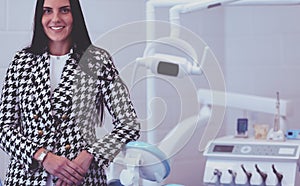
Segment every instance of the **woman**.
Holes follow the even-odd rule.
[[[121,80],[109,54],[104,50],[93,46],[88,35],[81,8],[78,0],[37,0],[35,12],[35,18],[32,42],[30,46],[16,53],[14,58],[8,69],[3,88],[0,109],[0,146],[11,158],[5,181],[5,185],[73,185],[106,185],[106,178],[104,170],[127,142],[135,140],[139,137],[139,131],[140,127],[126,87]],[[96,139],[95,128],[102,120],[104,105],[113,117],[114,129],[101,139]]]

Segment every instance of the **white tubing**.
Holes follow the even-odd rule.
[[[187,13],[195,11],[203,10],[212,8],[225,5],[226,4],[228,4],[239,1],[241,0],[201,0],[199,1],[186,4],[182,4],[174,6],[169,10],[169,20],[171,24],[171,29],[170,36],[173,37],[179,37],[180,33],[180,14]]]
[[[198,128],[203,127],[207,124],[211,115],[211,109],[206,106],[204,106],[202,111],[197,115],[195,115],[185,119],[176,125],[176,127],[172,129],[162,141],[158,144],[158,148],[165,153],[166,157],[170,158],[180,151],[187,144],[194,133]]]
[[[300,0],[242,0],[242,1],[231,3],[230,6],[254,6],[259,5],[257,6],[262,5],[300,5]]]
[[[260,96],[236,93],[228,92],[224,92],[215,90],[207,89],[199,89],[197,93],[198,95],[198,102],[204,102],[211,105],[222,106],[239,109],[244,110],[264,113],[271,114],[273,115],[277,113],[275,105],[277,100],[274,98],[264,97]],[[280,102],[280,116],[285,117],[286,117],[292,114],[293,106],[291,101],[289,100],[285,100],[281,99]],[[222,101],[224,96],[226,97],[226,102]],[[212,98],[213,93],[215,95],[215,99]]]
[[[146,57],[154,55],[154,54],[158,52],[154,50],[158,45],[167,45],[172,46],[181,51],[182,51],[188,55],[186,56],[190,56],[195,64],[197,63],[198,57],[197,53],[193,47],[187,42],[177,37],[165,37],[157,39],[155,43],[151,43],[146,46],[143,56]]]
[[[151,0],[147,1],[147,3],[151,3],[152,5],[156,7],[160,7],[173,6],[178,4],[187,3],[195,2],[195,0]]]
[[[242,1],[240,0],[208,0],[206,1],[202,0],[202,1],[191,3],[184,5],[182,11],[181,9],[181,13],[187,13],[195,11],[204,9],[208,9],[217,7],[222,6],[235,2]]]
[[[169,13],[170,29],[170,37],[173,37],[178,38],[180,35],[180,18],[181,10],[184,9],[184,5],[177,5],[175,6],[171,8],[170,7]]]
[[[156,7],[160,7],[173,6],[179,4],[192,2],[194,0],[148,0],[146,4],[146,19],[147,23],[146,38],[147,41],[146,48],[150,48],[149,47],[152,41],[156,38],[155,33],[156,28],[155,27],[155,9]],[[147,79],[147,101],[146,105],[150,105],[150,100],[152,100],[155,96],[156,95],[155,91],[155,83],[153,79]],[[147,142],[151,143],[155,143],[155,135],[153,135],[153,131],[149,131],[147,137]],[[155,114],[153,114],[150,120],[147,121],[147,128],[150,129],[152,128],[154,124],[153,121],[155,121]],[[151,48],[151,51],[148,53],[153,53],[154,49],[155,48]],[[147,113],[151,113],[151,110],[147,109]],[[146,107],[149,108],[151,107]]]
[[[154,21],[155,19],[155,8],[158,7],[170,7],[176,5],[185,3],[189,3],[193,1],[194,0],[148,0],[146,4],[146,20],[149,21]],[[154,32],[155,34],[155,28],[153,24],[150,24],[148,28],[147,29],[147,39],[149,40],[153,40],[155,37]]]

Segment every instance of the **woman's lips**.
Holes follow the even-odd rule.
[[[60,30],[64,28],[64,26],[51,26],[50,28],[54,30]]]

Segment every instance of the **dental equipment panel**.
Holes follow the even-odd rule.
[[[203,180],[204,184],[211,185],[241,185],[256,186],[260,185],[269,186],[293,186],[300,183],[300,177],[298,164],[300,151],[300,141],[295,140],[293,141],[279,142],[258,140],[247,138],[235,138],[231,136],[228,136],[216,139],[211,141],[207,146],[203,155],[207,158]]]
[[[300,140],[282,140],[278,138],[256,139],[252,137],[244,138],[238,138],[234,135],[225,137],[211,140],[206,146],[203,154],[206,159],[205,169],[203,179],[203,183],[207,185],[214,185],[231,186],[235,185],[256,186],[293,186],[300,182],[299,168],[298,166],[300,151]],[[279,92],[276,99],[251,95],[246,95],[234,93],[223,93],[216,91],[212,91],[216,94],[226,94],[226,107],[235,108],[245,111],[258,112],[268,114],[275,114],[274,128],[279,129],[279,124],[284,124],[286,117],[291,113],[292,107],[292,103],[287,100],[281,100],[279,105]],[[203,99],[206,103],[214,105],[223,105],[216,100],[209,103],[211,90],[198,90],[199,99]],[[199,151],[203,148],[199,145]]]

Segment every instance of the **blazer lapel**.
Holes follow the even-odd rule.
[[[34,63],[33,76],[33,82],[34,84],[33,93],[35,100],[36,106],[35,108],[37,112],[36,114],[37,114],[47,120],[48,114],[51,113],[51,107],[50,98],[51,94],[50,85],[50,72],[49,55],[46,51],[43,55],[38,56],[35,65]]]

